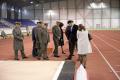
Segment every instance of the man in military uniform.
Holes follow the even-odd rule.
[[[7,38],[7,35],[3,29],[1,32],[1,38],[2,36],[4,40],[5,39]]]
[[[52,29],[53,35],[54,46],[55,48],[53,53],[54,55],[54,57],[59,57],[58,54],[58,50],[59,42],[61,35],[61,31],[59,26],[60,22],[58,22],[57,20],[56,25],[54,25]]]
[[[42,29],[44,25],[43,22],[38,22],[37,27],[34,32],[35,32],[35,38],[36,42],[35,45],[37,49],[37,53],[38,55],[37,59],[40,60],[42,55],[42,46],[43,48],[42,43]]]
[[[50,39],[49,34],[47,30],[47,25],[46,27],[45,23],[42,29],[42,37],[41,35],[42,43],[42,50],[43,58],[44,60],[48,60],[49,59],[47,55],[47,48],[48,44],[50,41]]]
[[[24,53],[24,48],[23,41],[24,37],[22,33],[20,27],[22,25],[18,22],[16,22],[16,24],[15,29],[14,27],[12,34],[13,32],[14,42],[13,40],[13,45],[15,56],[15,60],[19,60],[18,55],[18,51],[20,50],[21,51],[22,59],[27,58]]]

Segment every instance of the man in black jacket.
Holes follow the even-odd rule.
[[[78,26],[74,24],[75,23],[71,20],[70,20],[66,23],[68,23],[68,25],[65,32],[67,38],[69,42],[69,50],[70,54],[69,55],[66,59],[67,60],[71,60],[72,58],[72,56],[74,52],[75,47],[77,40],[77,34]]]

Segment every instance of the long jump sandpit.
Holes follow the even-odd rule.
[[[74,74],[74,63],[70,61],[0,61],[0,80],[73,80]]]

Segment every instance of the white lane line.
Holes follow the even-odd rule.
[[[113,39],[109,37],[107,37],[103,35],[100,36],[103,36],[113,41],[120,43],[120,41],[119,41],[115,39]]]
[[[65,62],[66,61],[62,61],[58,68],[57,67],[57,71],[56,71],[52,80],[57,80],[62,69]]]
[[[109,46],[119,52],[120,52],[120,50],[112,45],[106,42],[106,41],[95,35],[94,34],[95,37],[102,41]]]
[[[95,44],[93,41],[92,43],[94,46],[98,51],[107,64],[115,75],[118,79],[119,80],[120,80],[120,76],[119,76],[111,65],[104,56],[102,52],[100,50]]]

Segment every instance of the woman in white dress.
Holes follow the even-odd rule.
[[[78,50],[78,54],[79,58],[77,59],[80,61],[80,65],[81,63],[84,67],[85,68],[86,68],[87,54],[92,53],[92,50],[90,42],[88,35],[89,33],[88,32],[82,24],[80,24],[78,28],[77,35],[77,42]]]

